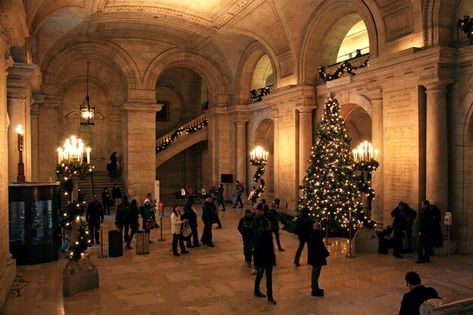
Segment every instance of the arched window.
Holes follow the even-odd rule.
[[[360,54],[364,54],[369,53],[369,39],[367,29],[365,24],[361,18],[356,22],[349,30],[346,34],[342,42],[338,51],[337,58],[337,63],[342,61],[356,57],[357,53]]]
[[[273,86],[273,72],[271,63],[269,58],[267,55],[263,55],[259,60],[256,65],[253,74],[251,84],[251,90],[255,90],[269,86]]]

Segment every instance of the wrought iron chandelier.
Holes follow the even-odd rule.
[[[89,62],[87,61],[86,83],[87,88],[86,95],[84,102],[80,105],[81,125],[95,125],[94,119],[95,115],[95,107],[90,104],[90,99],[88,94],[89,72]]]

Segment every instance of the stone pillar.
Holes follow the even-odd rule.
[[[247,119],[238,119],[236,122],[236,176],[235,180],[243,181],[246,184],[248,184],[246,180],[247,160],[247,136],[246,131]],[[247,185],[248,190],[250,185]]]
[[[31,80],[36,66],[31,64],[15,63],[8,70],[8,112],[10,120],[9,137],[9,182],[17,181],[19,156],[18,149],[18,136],[15,129],[18,124],[22,124],[24,129],[23,152],[24,170],[26,181],[31,181],[31,132],[30,109],[32,93]]]
[[[39,128],[39,105],[44,103],[45,95],[33,94],[30,113],[31,121],[31,129],[30,127],[31,133],[31,181],[39,181],[39,171],[40,167],[39,160],[39,133],[40,135]]]
[[[156,178],[156,113],[160,108],[154,99],[154,91],[140,91],[148,97],[139,99],[135,98],[129,99],[124,106],[124,165],[124,182],[126,186],[127,194],[132,198],[139,197],[142,202],[145,198],[147,193],[154,193],[154,182]],[[138,94],[136,91],[132,94]],[[129,98],[131,93],[129,92]]]
[[[375,191],[376,196],[372,204],[372,208],[371,219],[375,221],[379,226],[383,226],[383,107],[382,90],[375,90],[371,96],[372,110],[371,116],[372,124],[371,139],[373,147],[379,150],[379,160],[378,158],[379,165],[378,169],[372,173],[372,186]]]
[[[280,183],[279,172],[279,159],[280,161],[279,153],[280,155],[279,146],[279,113],[277,108],[272,108],[272,113],[274,125],[274,139],[273,152],[274,156],[273,160],[274,166],[274,197],[276,198],[280,198],[280,191],[279,187]],[[283,206],[282,204],[281,207]]]
[[[447,115],[446,84],[438,82],[426,85],[427,104],[426,107],[426,198],[441,209],[446,210],[448,206],[448,157],[447,134]]]
[[[299,177],[298,182],[299,185],[302,185],[309,164],[308,162],[311,152],[313,135],[312,128],[313,127],[312,112],[313,108],[298,108],[299,116],[299,127],[298,134],[299,142],[298,177]]]

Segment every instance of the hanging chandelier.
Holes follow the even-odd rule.
[[[80,105],[81,125],[95,125],[94,119],[95,115],[95,107],[90,104],[90,101],[88,93],[89,71],[89,62],[87,61],[86,83],[87,88],[86,95],[84,102]]]

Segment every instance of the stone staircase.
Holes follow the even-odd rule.
[[[107,171],[94,171],[93,176],[93,189],[92,186],[92,179],[89,175],[83,179],[79,180],[79,187],[80,193],[84,195],[84,200],[91,201],[94,192],[98,197],[99,201],[101,201],[101,193],[106,186],[110,191],[116,183],[122,192],[122,194],[125,193],[124,187],[121,176],[118,175],[112,180]]]

